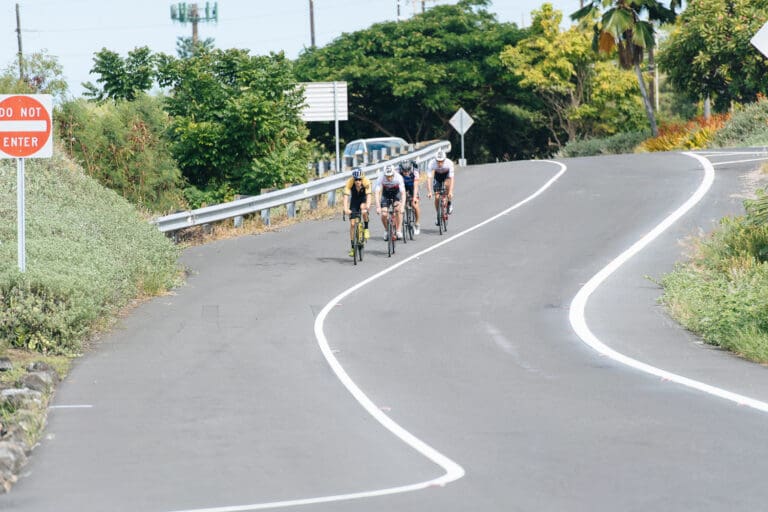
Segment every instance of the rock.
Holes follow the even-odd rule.
[[[17,474],[21,468],[28,460],[23,448],[14,443],[5,441],[0,441],[0,476],[4,477],[7,479]]]
[[[51,373],[44,371],[38,371],[25,374],[19,381],[22,386],[29,389],[43,393],[46,393],[52,390],[55,384],[55,381]]]
[[[25,388],[13,388],[11,389],[5,389],[0,392],[0,406],[7,404],[16,409],[21,408],[28,404],[38,406],[42,406],[42,394],[41,392]]]
[[[9,371],[13,369],[13,367],[12,363],[9,358],[5,357],[0,357],[0,372],[2,372]]]

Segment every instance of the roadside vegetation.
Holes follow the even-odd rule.
[[[310,163],[335,147],[333,123],[303,123],[301,82],[343,80],[348,84],[349,120],[344,123],[341,141],[381,135],[401,136],[414,143],[431,139],[450,139],[458,148],[459,137],[448,121],[460,106],[476,119],[466,142],[467,159],[473,163],[520,159],[768,145],[768,63],[747,41],[768,19],[768,0],[700,0],[684,7],[678,0],[611,1],[591,0],[576,12],[561,13],[546,3],[532,13],[530,27],[496,20],[488,0],[459,0],[398,22],[379,23],[354,33],[345,33],[324,47],[306,49],[293,61],[281,53],[260,56],[241,49],[218,49],[210,38],[196,45],[182,40],[176,56],[161,54],[140,46],[122,56],[105,48],[93,55],[95,81],[82,98],[70,98],[55,56],[45,53],[26,56],[27,72],[22,80],[13,64],[0,74],[0,93],[50,93],[56,98],[55,133],[59,139],[54,159],[28,161],[28,272],[22,275],[15,268],[15,167],[10,159],[0,162],[0,348],[67,356],[81,352],[83,343],[135,298],[162,293],[177,282],[176,248],[147,222],[148,217],[194,208],[311,180]],[[763,340],[765,310],[760,310],[764,261],[765,195],[748,202],[746,217],[724,220],[720,231],[701,241],[693,259],[664,280],[666,303],[682,323],[708,340],[762,361],[767,350],[736,349],[736,339]],[[658,98],[649,63],[661,70]],[[564,30],[562,18],[571,17],[572,26]]]

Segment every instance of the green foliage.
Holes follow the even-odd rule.
[[[650,132],[644,131],[632,132],[619,133],[608,137],[587,139],[570,141],[558,152],[557,156],[563,158],[615,154],[633,153],[638,145],[648,138]]]
[[[168,147],[165,134],[171,122],[163,109],[163,99],[140,94],[133,101],[119,100],[100,104],[79,100],[63,103],[54,116],[56,132],[60,137],[67,154],[80,163],[89,175],[141,208],[157,213],[167,213],[185,206],[182,196],[183,180]]]
[[[726,124],[713,138],[711,147],[731,147],[764,145],[768,144],[768,100],[761,98],[757,101],[736,110]]]
[[[516,45],[526,33],[510,23],[500,23],[485,8],[487,0],[464,0],[452,5],[438,5],[408,20],[376,24],[365,30],[344,34],[325,47],[306,50],[296,62],[296,74],[301,82],[342,80],[348,83],[350,120],[342,125],[346,140],[380,135],[399,136],[413,142],[449,137],[458,147],[458,136],[449,123],[450,118],[461,106],[476,120],[466,139],[466,155],[473,161],[487,161],[498,157],[523,158],[548,152],[545,128],[540,123],[532,124],[540,104],[535,96],[520,89],[515,78],[506,70],[499,57],[505,46]],[[333,140],[333,126],[312,122],[313,135],[330,148]]]
[[[575,26],[565,31],[561,30],[562,13],[553,9],[551,5],[545,3],[540,10],[533,12],[533,20],[530,35],[513,47],[509,46],[501,53],[501,59],[513,75],[520,80],[520,85],[530,90],[541,98],[546,107],[549,129],[556,143],[562,148],[563,133],[570,140],[608,135],[621,131],[631,131],[641,129],[643,120],[643,108],[638,98],[636,79],[632,73],[620,69],[612,63],[604,61],[590,46],[591,34],[587,33],[585,26]]]
[[[16,166],[13,160],[0,160],[0,295],[0,342],[11,346],[56,353],[72,353],[77,351],[83,338],[107,319],[119,308],[138,295],[159,293],[174,285],[177,278],[177,249],[126,201],[85,175],[80,168],[64,157],[60,148],[56,148],[52,159],[32,159],[26,161],[26,237],[27,271],[19,274],[16,255]]]
[[[759,362],[768,362],[768,224],[755,224],[749,217],[723,218],[720,228],[707,239],[701,241],[693,258],[687,263],[678,265],[674,271],[663,278],[664,294],[662,300],[682,325],[701,336],[705,341],[729,349]]]
[[[24,76],[23,80],[19,78],[18,63],[8,66],[0,75],[0,90],[4,94],[51,94],[56,100],[62,100],[68,89],[67,84],[63,77],[63,70],[56,57],[50,55],[44,50],[30,55],[25,55],[23,59],[24,65]]]
[[[161,85],[170,88],[170,94],[166,99],[166,108],[172,119],[170,131],[171,150],[186,179],[198,192],[219,194],[222,190],[231,189],[241,194],[256,195],[264,188],[280,187],[287,183],[305,182],[308,178],[308,164],[313,146],[307,141],[308,131],[300,116],[304,96],[295,81],[291,64],[282,53],[265,56],[251,56],[246,50],[198,52],[187,60],[161,55],[159,71]],[[196,195],[194,191],[187,199]]]
[[[128,52],[127,58],[123,59],[120,55],[105,48],[95,54],[93,68],[89,71],[100,76],[96,81],[101,84],[101,88],[89,82],[82,84],[86,90],[85,96],[101,101],[105,99],[122,100],[134,100],[140,93],[149,91],[153,84],[156,73],[156,58],[148,47],[144,46]]]
[[[768,89],[765,79],[768,74],[768,62],[749,41],[768,19],[768,0],[698,0],[689,4],[679,18],[659,57],[659,64],[677,88],[694,98],[703,99],[709,96],[714,100],[716,109],[723,111],[729,108],[732,101],[744,103],[754,101],[759,93],[765,94]]]

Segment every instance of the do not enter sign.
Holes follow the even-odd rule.
[[[48,158],[52,156],[52,95],[0,95],[0,158]]]

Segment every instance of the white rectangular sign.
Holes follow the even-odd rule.
[[[348,120],[348,111],[347,82],[312,82],[299,84],[304,87],[305,101],[305,107],[302,113],[302,119],[307,122],[318,121],[344,121]]]

